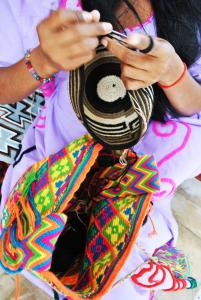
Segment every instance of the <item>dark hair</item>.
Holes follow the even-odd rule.
[[[176,51],[181,58],[187,65],[189,67],[196,61],[201,52],[201,44],[199,40],[201,40],[201,0],[151,0],[156,22],[158,36],[167,40],[173,45]],[[100,11],[102,20],[111,22],[116,28],[120,28],[120,25],[114,14],[117,7],[121,2],[121,0],[81,0],[84,9],[89,11],[97,8]],[[164,122],[167,114],[168,113],[175,117],[181,116],[171,104],[161,88],[159,88],[157,84],[154,85],[155,95],[155,101],[153,114],[152,118],[159,121]],[[128,0],[122,0],[122,1],[126,3],[136,17],[139,19],[136,9],[131,4]]]

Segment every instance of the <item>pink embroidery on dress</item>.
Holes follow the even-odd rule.
[[[158,198],[167,196],[173,193],[174,193],[174,192],[176,189],[176,184],[174,180],[169,178],[162,178],[160,179],[161,183],[168,183],[166,184],[170,185],[170,190],[167,195],[167,192],[168,190],[161,191],[154,193],[154,197],[157,197]]]
[[[182,143],[179,147],[175,149],[171,152],[167,154],[164,158],[159,161],[158,164],[159,167],[164,163],[176,155],[183,150],[186,146],[189,140],[191,133],[191,128],[187,123],[181,122],[179,123],[182,124],[186,127],[187,131],[187,132]],[[174,130],[172,135],[175,134],[176,131]],[[175,122],[171,121],[173,122],[171,123],[177,123]],[[177,129],[177,124],[176,127]],[[156,132],[155,133],[156,135]]]
[[[37,120],[35,127],[40,129],[44,129],[45,127],[46,116],[42,114],[45,112],[46,108],[46,106],[44,105],[41,110],[41,113],[38,115]]]
[[[141,23],[143,24],[138,23],[137,25],[128,27],[129,28],[126,28],[127,31],[132,32],[143,28],[143,26],[147,26],[148,24],[152,23],[154,17],[154,13],[152,11],[150,15],[145,21],[146,22]]]
[[[63,6],[64,4],[64,8],[76,9],[80,9],[82,8],[81,3],[81,1],[80,0],[74,1],[76,0],[61,0],[60,5],[62,4]]]
[[[52,95],[55,90],[55,82],[53,81],[49,82],[41,85],[41,87],[40,87],[42,91],[44,96],[46,97],[50,97]]]
[[[178,126],[177,122],[173,121],[169,121],[165,124],[161,124],[158,122],[154,121],[153,124],[153,131],[155,135],[160,137],[165,138],[175,135],[177,131],[178,127]],[[181,122],[179,123],[186,127],[186,133],[184,138],[180,146],[175,149],[171,151],[160,160],[158,162],[158,166],[159,168],[165,163],[169,160],[176,156],[179,153],[185,148],[189,140],[191,133],[191,128],[187,123]],[[177,186],[174,180],[170,178],[161,178],[161,183],[164,183],[169,185],[171,190],[167,189],[163,191],[160,191],[154,194],[154,197],[158,198],[167,196],[171,194],[175,191]],[[168,125],[170,130],[168,133],[167,131]],[[166,128],[166,132],[161,131]]]
[[[177,123],[172,121],[169,121],[164,124],[161,124],[158,122],[154,121],[153,124],[153,130],[156,135],[160,137],[168,137],[175,134],[178,126],[177,127]],[[159,125],[160,125],[160,129],[164,129],[163,128],[166,130],[167,130],[167,126],[171,127],[170,128],[170,132],[164,132],[163,134],[163,132],[159,130]]]
[[[78,0],[77,7],[82,8],[81,2],[82,1]]]
[[[46,116],[39,116],[39,119],[42,120],[46,120]]]
[[[62,8],[66,8],[66,6],[67,0],[60,0],[59,7]]]

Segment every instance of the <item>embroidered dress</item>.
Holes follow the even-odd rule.
[[[152,121],[145,136],[133,149],[138,153],[154,155],[157,161],[161,180],[161,190],[155,193],[152,200],[154,204],[146,223],[140,230],[136,244],[116,278],[112,289],[102,299],[107,300],[134,300],[151,300],[150,290],[169,289],[175,290],[180,287],[191,288],[194,283],[185,283],[175,279],[171,283],[171,272],[177,273],[177,267],[171,267],[170,272],[166,267],[149,262],[150,257],[159,255],[156,250],[174,246],[176,242],[178,231],[176,222],[171,211],[171,199],[175,190],[184,180],[195,176],[201,173],[201,160],[200,156],[201,142],[200,136],[201,128],[201,112],[190,117],[176,119],[170,118],[166,124]],[[23,141],[21,151],[16,160],[15,164],[9,168],[3,184],[2,191],[1,213],[13,188],[26,169],[48,156],[57,152],[76,139],[86,134],[86,130],[77,118],[70,103],[68,87],[68,73],[60,72],[56,79],[56,88],[52,95],[46,98],[45,107],[29,128]],[[6,41],[1,45],[0,54],[0,66],[6,66],[10,65],[23,58],[27,49],[38,46],[38,39],[36,29],[36,25],[49,14],[51,10],[59,6],[58,1],[40,0],[32,1],[28,0],[20,1],[2,0],[0,4],[1,19],[0,30],[0,39]],[[52,296],[54,291],[45,283],[34,277],[27,271],[22,271],[25,276]],[[156,271],[160,274],[165,274],[166,281],[164,285],[162,279],[154,288],[147,279]],[[201,58],[189,69],[194,78],[201,83]],[[147,32],[152,35],[156,34],[154,15],[144,25]],[[79,7],[79,1],[66,0],[67,8],[75,9]],[[169,249],[170,257],[178,257],[170,247]],[[139,31],[143,29],[139,26],[136,28],[126,29],[130,31]],[[150,269],[149,273],[142,279],[145,269]],[[179,274],[184,273],[186,268],[180,268]],[[153,232],[153,222],[156,226]],[[65,298],[60,294],[60,299]],[[147,266],[143,265],[146,260]],[[160,251],[160,258],[163,256]]]

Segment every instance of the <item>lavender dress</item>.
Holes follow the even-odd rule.
[[[161,180],[161,190],[153,196],[154,209],[150,214],[155,224],[157,234],[151,237],[149,233],[153,230],[150,218],[141,230],[137,242],[138,246],[135,246],[126,263],[119,274],[117,280],[123,277],[132,271],[146,259],[146,255],[142,248],[151,256],[156,248],[160,247],[170,241],[174,244],[177,238],[177,225],[171,211],[171,199],[176,188],[186,179],[191,178],[201,173],[201,112],[189,118],[171,119],[164,125],[154,121],[150,123],[148,131],[142,141],[133,148],[138,152],[154,154],[158,163]],[[10,166],[5,178],[2,189],[1,213],[8,196],[15,183],[28,167],[37,161],[59,150],[76,138],[86,133],[86,130],[78,120],[70,104],[67,83],[69,74],[61,71],[56,78],[56,88],[49,97],[46,97],[46,103],[41,112],[29,129],[23,141],[21,153],[36,145],[36,150],[26,153],[15,167]],[[60,0],[0,0],[0,40],[2,41],[0,51],[0,67],[8,66],[22,59],[27,49],[36,47],[39,43],[35,26],[50,13],[50,11],[58,8]],[[136,286],[128,279],[108,293],[103,299],[108,300],[134,300],[150,300],[150,291]],[[201,84],[201,58],[188,70]],[[23,274],[52,296],[52,291],[46,284],[31,276],[27,271]],[[152,35],[156,35],[154,16],[150,17],[144,25],[147,32]],[[80,7],[78,0],[65,0],[60,3],[68,8],[75,9]],[[141,31],[141,26],[127,29],[129,31]]]

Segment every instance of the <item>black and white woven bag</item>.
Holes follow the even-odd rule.
[[[145,133],[152,113],[154,96],[152,86],[133,91],[131,90],[127,91],[121,78],[121,70],[120,61],[111,53],[100,45],[97,50],[97,55],[93,60],[81,67],[70,72],[69,81],[69,93],[73,108],[77,116],[82,122],[92,136],[96,140],[105,146],[114,149],[126,149],[136,144]]]

